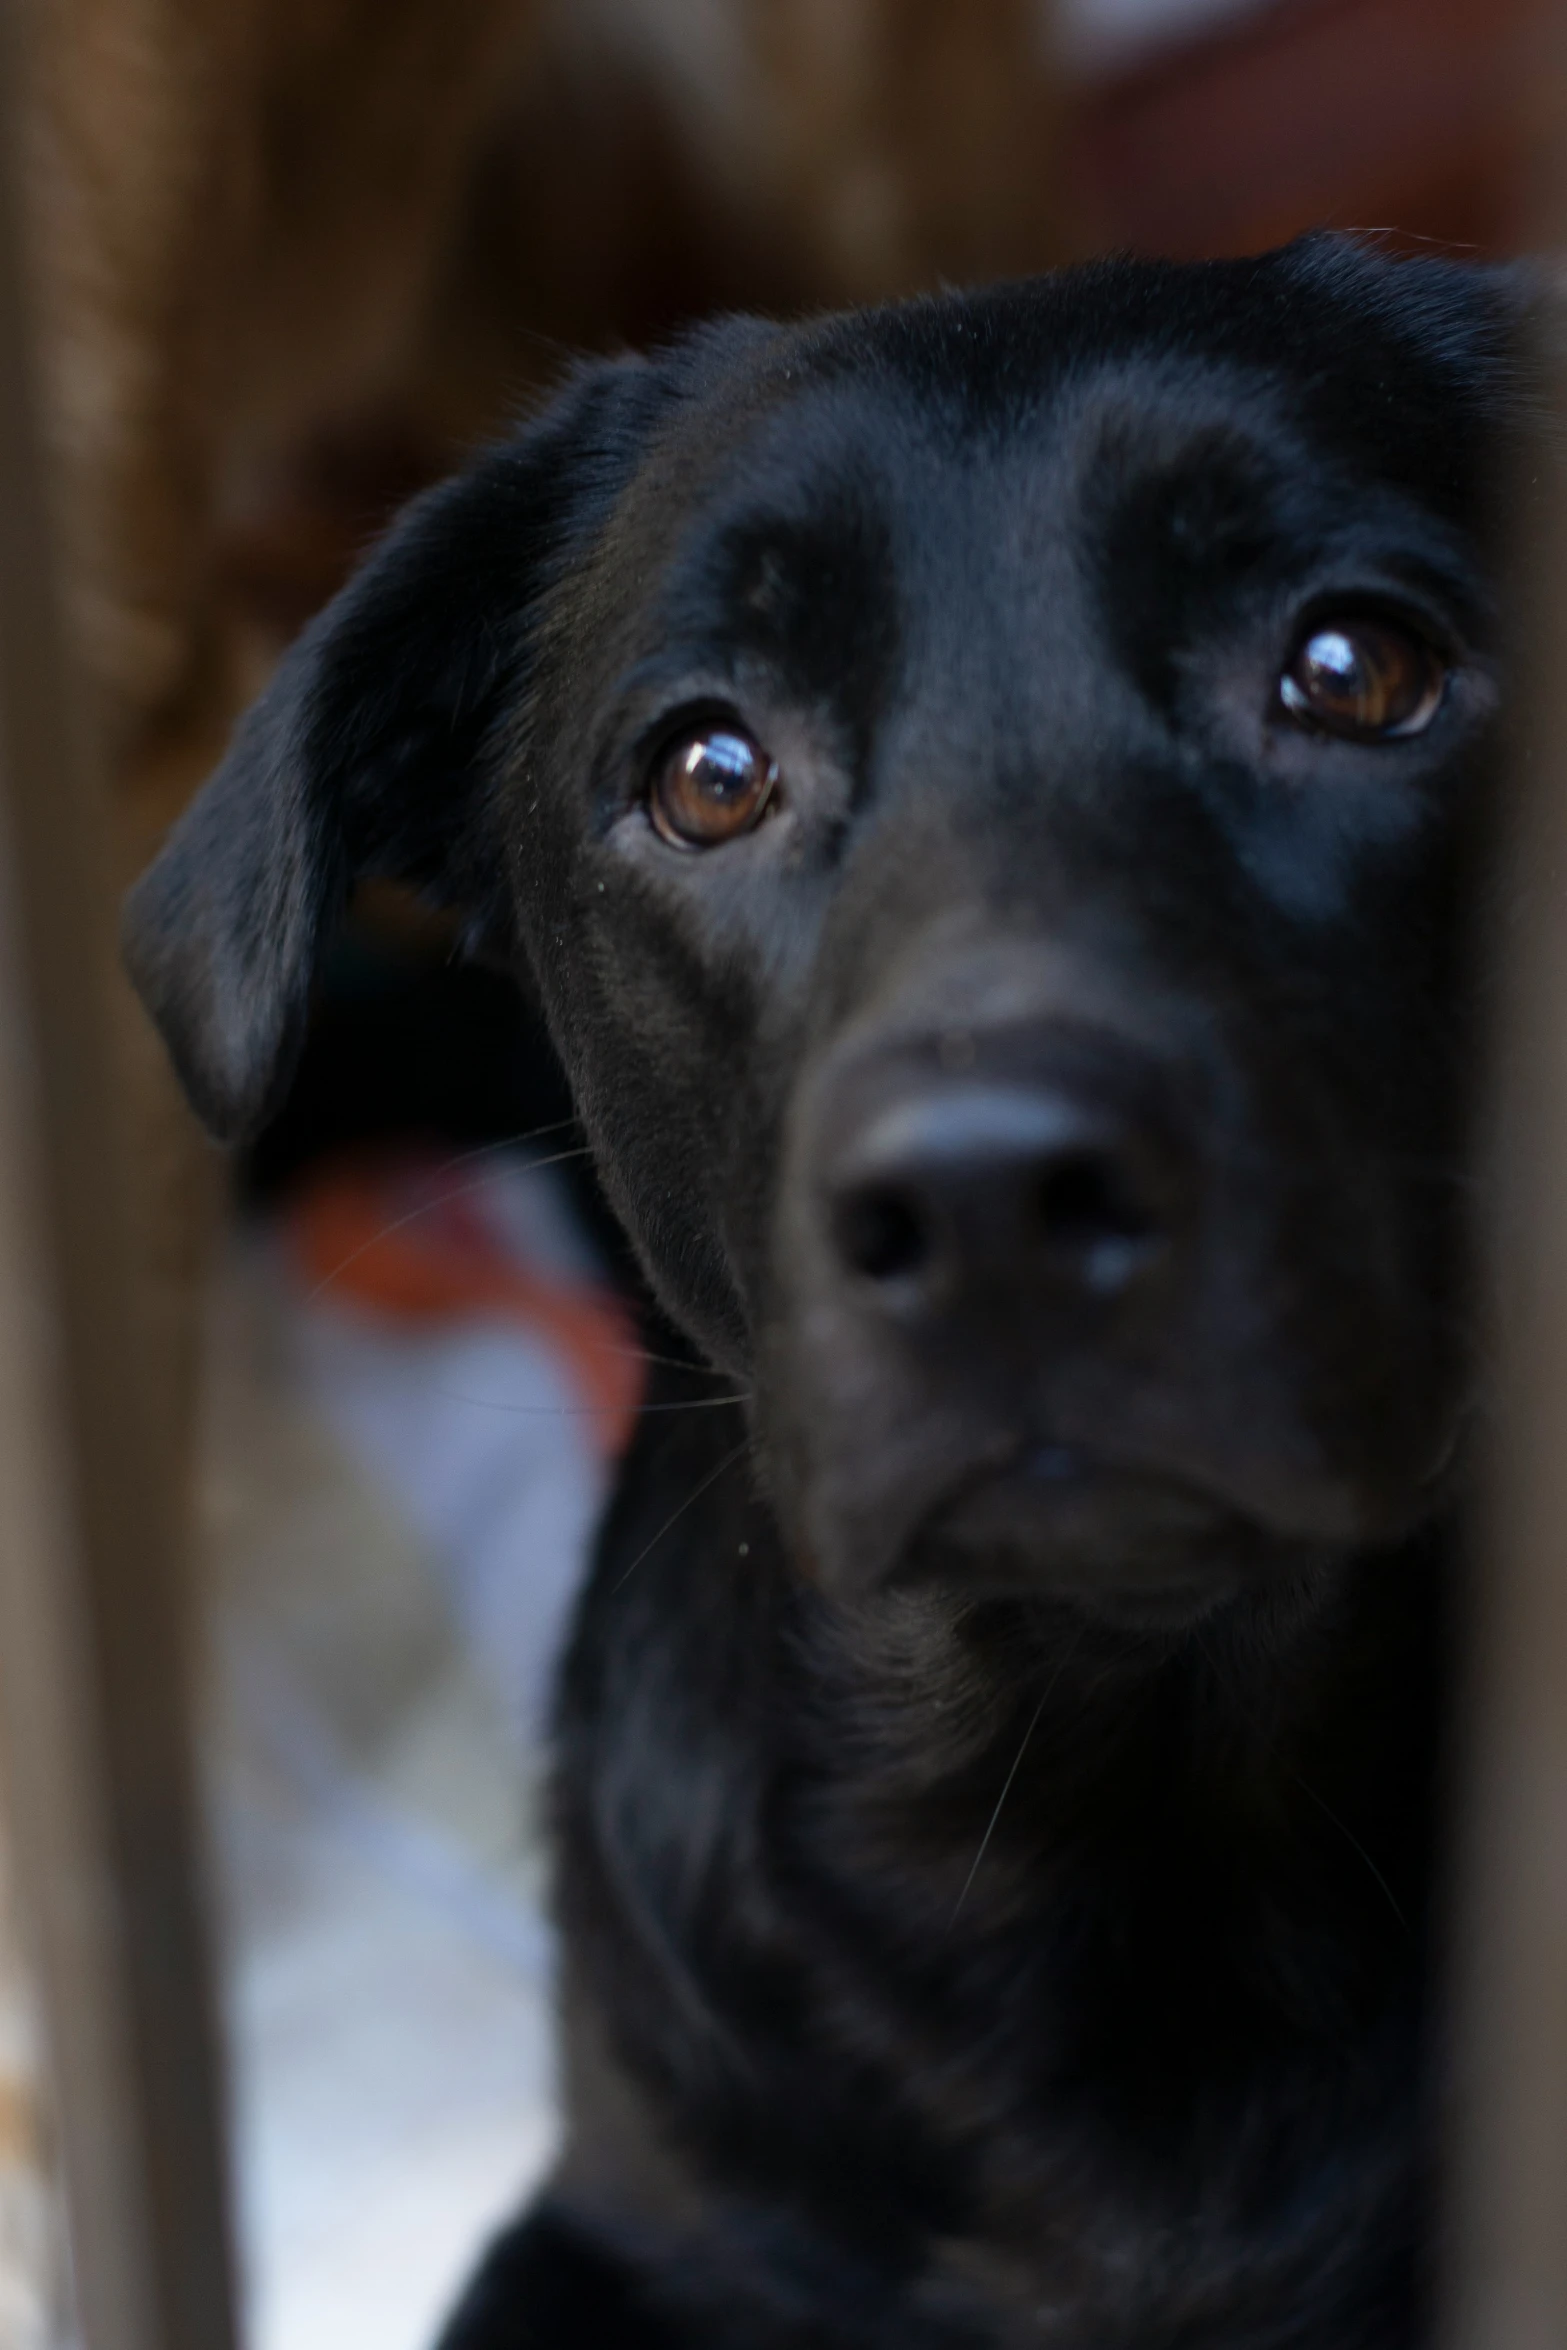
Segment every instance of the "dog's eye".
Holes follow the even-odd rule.
[[[679,738],[662,753],[654,767],[648,797],[649,817],[664,841],[686,849],[716,846],[746,831],[760,819],[770,801],[778,769],[753,740],[736,726],[713,724]]]
[[[1280,700],[1295,719],[1335,734],[1366,742],[1420,733],[1436,713],[1446,680],[1443,665],[1431,646],[1411,630],[1387,620],[1359,616],[1320,625],[1304,640],[1280,682]]]

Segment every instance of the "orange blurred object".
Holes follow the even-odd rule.
[[[488,1178],[417,1152],[329,1161],[295,1193],[283,1222],[288,1252],[312,1294],[325,1291],[401,1320],[426,1323],[489,1315],[525,1324],[555,1348],[568,1367],[599,1446],[608,1457],[620,1453],[629,1439],[644,1385],[644,1356],[633,1321],[617,1297],[601,1286],[543,1274],[518,1262],[477,1205]]]

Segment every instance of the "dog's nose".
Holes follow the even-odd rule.
[[[829,1234],[840,1266],[866,1297],[903,1313],[945,1312],[985,1292],[1048,1291],[1064,1302],[1109,1304],[1137,1288],[1166,1263],[1186,1224],[1190,1184],[1186,1153],[1168,1125],[1089,1073],[1044,1077],[924,1078],[847,1116],[838,1128],[825,1172]]]

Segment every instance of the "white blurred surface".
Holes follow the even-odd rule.
[[[1087,74],[1133,63],[1140,56],[1222,27],[1225,23],[1278,6],[1278,0],[1041,0],[1040,13],[1043,36],[1070,69]]]
[[[402,1329],[327,1297],[308,1301],[275,1246],[253,1237],[231,1246],[214,1299],[204,1485],[214,1588],[211,1779],[226,1935],[244,2285],[250,2350],[423,2350],[491,2229],[513,2213],[549,2162],[556,2127],[549,1994],[551,1955],[538,1835],[544,1695],[604,1474],[562,1367],[536,1336],[494,1320]],[[547,1230],[559,1204],[545,1197],[521,1243],[558,1273],[569,1234]]]

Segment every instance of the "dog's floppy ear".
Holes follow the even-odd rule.
[[[356,879],[373,873],[413,883],[466,916],[474,933],[502,920],[497,855],[485,851],[487,752],[499,720],[525,691],[531,627],[541,596],[627,478],[664,399],[658,368],[630,359],[587,368],[542,420],[484,457],[469,473],[416,501],[354,579],[301,636],[238,729],[223,763],[183,816],[128,900],[121,937],[132,978],[163,1034],[191,1100],[213,1134],[231,1140],[254,1132],[287,1084],[303,1038],[314,977]]]

